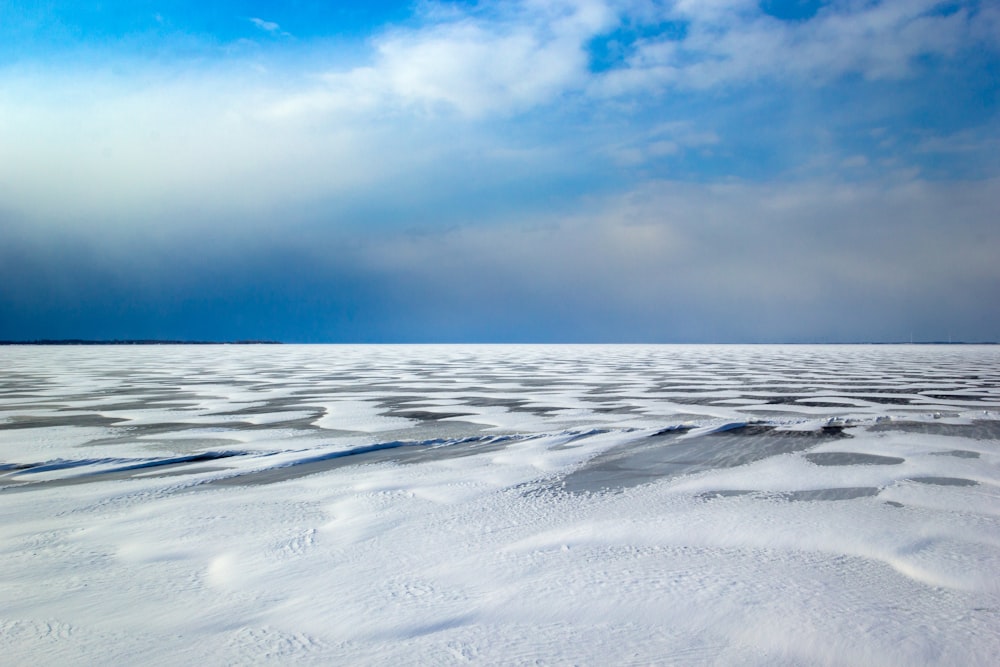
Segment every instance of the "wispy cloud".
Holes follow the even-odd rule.
[[[260,18],[253,17],[248,20],[263,31],[270,32],[276,32],[280,31],[280,25],[274,22],[264,20]]]
[[[720,142],[720,138],[715,131],[699,129],[693,121],[679,121],[668,123],[663,123],[652,127],[626,142],[619,143],[609,148],[609,155],[621,164],[638,165],[658,158],[674,156],[688,150],[709,150]]]
[[[256,17],[252,17],[247,20],[264,32],[277,36],[291,37],[291,34],[281,29],[281,27],[278,23],[266,20]]]
[[[830,3],[809,20],[786,21],[764,13],[757,4],[738,0],[654,4],[592,0],[563,0],[547,4],[523,0],[501,3],[487,11],[475,5],[467,10],[429,4],[420,27],[389,30],[374,40],[375,58],[371,64],[352,70],[327,72],[323,86],[282,103],[285,112],[295,107],[343,109],[351,104],[398,104],[422,111],[451,110],[469,116],[504,114],[562,101],[569,95],[612,98],[657,92],[739,86],[758,81],[794,79],[805,85],[819,85],[850,74],[873,80],[906,78],[915,74],[921,58],[951,56],[963,49],[995,48],[997,10],[970,5],[944,6],[936,0],[886,0],[880,3]],[[594,70],[591,50],[596,40],[616,39],[621,57],[603,69]],[[665,24],[678,26],[676,30],[655,30]]]
[[[657,20],[678,22],[685,27],[681,38],[672,35],[636,39],[627,57],[616,68],[594,81],[595,88],[607,95],[675,87],[700,89],[738,85],[755,81],[793,77],[810,85],[821,84],[853,73],[872,80],[901,78],[913,75],[921,57],[952,55],[961,49],[987,45],[995,18],[993,9],[980,10],[975,4],[946,6],[936,0],[888,0],[878,3],[830,3],[807,21],[785,21],[766,14],[753,4],[737,0],[721,0],[717,2],[678,2],[665,6]]]

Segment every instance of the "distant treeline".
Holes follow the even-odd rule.
[[[203,345],[236,344],[244,345],[251,344],[281,344],[281,341],[260,340],[214,341],[163,340],[155,339],[132,339],[98,340],[72,339],[44,339],[40,340],[20,341],[0,341],[0,345],[126,345]]]

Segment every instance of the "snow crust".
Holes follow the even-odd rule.
[[[458,664],[993,665],[1000,652],[1000,354],[996,347],[822,346],[238,346],[125,348],[0,348],[0,655],[8,664]]]

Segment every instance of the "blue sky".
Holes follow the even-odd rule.
[[[0,339],[70,338],[277,339],[293,342],[529,341],[548,342],[825,342],[919,340],[1000,340],[1000,224],[1000,7],[990,2],[765,0],[572,0],[491,2],[8,2],[0,10]]]

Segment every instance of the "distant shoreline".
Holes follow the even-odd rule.
[[[90,340],[82,339],[40,339],[42,340],[19,341],[0,341],[0,345],[64,346],[73,345],[218,345],[222,344],[245,345],[267,345],[282,344],[281,341],[259,340],[213,341],[166,340],[150,339]]]

